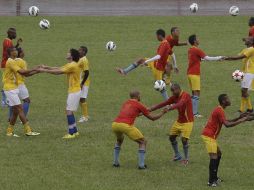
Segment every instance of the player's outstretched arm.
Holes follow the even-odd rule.
[[[28,70],[21,69],[17,71],[19,74],[24,76],[27,77],[31,76],[40,72],[37,71],[37,69],[34,69]]]
[[[151,112],[159,109],[164,107],[168,105],[170,105],[170,104],[169,100],[167,100],[159,104],[153,106],[149,108],[149,112],[150,110]]]
[[[160,118],[166,113],[170,110],[166,109],[168,108],[164,108],[161,112],[155,115],[154,115],[150,113],[147,115],[144,116],[151,120],[154,121]]]
[[[233,61],[236,60],[240,60],[246,58],[246,56],[244,55],[239,55],[237,56],[233,56],[227,57],[223,60]]]
[[[60,68],[48,69],[41,68],[37,70],[41,73],[47,73],[57,75],[65,74],[64,73]]]
[[[219,61],[225,59],[225,57],[223,56],[213,56],[215,57],[209,56],[205,56],[203,59],[203,60],[208,61]]]
[[[238,118],[231,120],[226,120],[224,123],[224,124],[227,128],[236,126],[237,125],[246,121],[247,121],[248,117],[241,117],[243,118]]]

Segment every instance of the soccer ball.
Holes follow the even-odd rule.
[[[114,51],[116,49],[116,45],[113,41],[109,41],[108,43],[107,41],[106,48],[108,51]]]
[[[42,29],[49,29],[50,25],[50,22],[48,20],[44,19],[39,22],[39,27]]]
[[[239,70],[237,70],[232,73],[232,78],[236,81],[238,82],[243,80],[244,76],[244,73]]]
[[[191,9],[189,10],[193,13],[196,13],[198,10],[198,4],[196,3],[192,3],[189,8]]]
[[[239,8],[236,6],[231,6],[229,10],[229,14],[233,16],[237,16],[239,13]]]
[[[28,11],[29,15],[32,16],[37,16],[39,12],[39,8],[35,6],[31,6]]]
[[[162,80],[159,80],[155,81],[154,85],[154,89],[157,91],[161,91],[165,89],[166,85],[164,81]]]

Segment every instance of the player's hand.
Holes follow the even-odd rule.
[[[23,42],[22,38],[19,38],[17,41],[17,43],[18,45]]]
[[[178,74],[179,73],[179,69],[178,68],[174,68],[174,72]]]
[[[243,112],[245,113],[241,113],[239,117],[240,118],[246,117],[250,115],[250,113],[248,112]]]
[[[136,63],[139,65],[143,66],[145,64],[145,60],[146,59],[143,58],[139,59]]]
[[[163,109],[162,112],[164,114],[168,112],[169,110],[167,107]]]

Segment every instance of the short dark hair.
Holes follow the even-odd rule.
[[[20,47],[18,47],[17,49],[16,47],[18,54],[17,56],[20,57],[20,55],[23,51],[24,50]]]
[[[254,26],[254,17],[250,17],[249,22],[249,26]]]
[[[172,83],[170,87],[176,89],[174,88],[181,89],[180,85],[177,83]]]
[[[7,49],[8,56],[10,56],[11,52],[17,49],[15,47],[11,47]]]
[[[85,46],[80,46],[80,47],[84,52],[85,56],[88,52],[88,48]]]
[[[166,34],[164,30],[162,29],[158,29],[156,32],[156,34],[161,36],[165,38]]]
[[[188,39],[189,43],[192,45],[194,45],[195,41],[196,41],[197,37],[194,33],[193,35],[190,35]]]
[[[218,102],[221,104],[223,104],[224,99],[225,100],[228,95],[226,94],[220,94],[218,97]]]
[[[172,27],[171,30],[171,35],[174,31],[175,32],[176,29],[178,29],[178,27]]]
[[[72,60],[76,62],[78,62],[80,57],[79,52],[78,50],[74,49],[70,49],[70,53],[72,57]]]

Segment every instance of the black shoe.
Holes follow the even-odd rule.
[[[247,109],[247,111],[245,112],[252,113],[253,111],[253,109]]]
[[[217,187],[218,186],[217,182],[208,182],[207,186],[212,187]]]
[[[113,164],[113,167],[118,168],[120,167],[120,164]]]
[[[144,165],[144,167],[140,167],[139,165],[138,169],[141,170],[147,169],[147,165]]]

